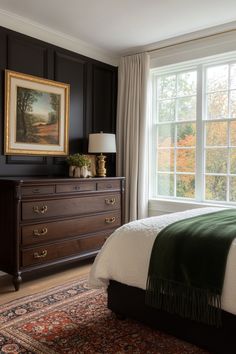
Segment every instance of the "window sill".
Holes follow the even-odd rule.
[[[226,208],[235,207],[235,205],[229,205],[213,203],[205,202],[201,202],[182,200],[157,199],[151,198],[153,199],[149,199],[149,216],[155,216],[164,214],[177,212],[184,211],[190,209],[206,207],[219,207]]]

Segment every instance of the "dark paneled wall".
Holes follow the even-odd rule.
[[[0,129],[0,176],[20,175],[24,176],[45,175],[67,175],[67,168],[64,158],[57,157],[37,156],[4,156],[4,70],[8,69],[70,84],[70,115],[69,148],[70,153],[80,152],[87,153],[87,138],[89,133],[102,131],[109,133],[115,133],[116,113],[117,73],[117,68],[92,59],[24,35],[4,28],[0,27]],[[112,176],[115,175],[115,160],[114,156],[108,156],[108,175]]]

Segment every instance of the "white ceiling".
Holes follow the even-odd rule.
[[[6,15],[12,14],[16,15],[22,20],[27,22],[70,37],[85,42],[86,44],[97,48],[113,55],[119,56],[123,54],[132,53],[134,49],[141,48],[156,42],[181,35],[230,22],[236,20],[236,0],[0,0],[0,12]]]

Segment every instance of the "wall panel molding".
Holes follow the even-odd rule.
[[[26,39],[15,35],[7,35],[7,56],[8,60],[7,65],[8,69],[46,78],[48,78],[48,48],[40,43],[35,42],[30,39]],[[26,60],[27,56],[29,58],[34,58],[30,63],[30,59]]]
[[[17,176],[21,175],[25,176],[44,175],[67,175],[68,171],[64,158],[43,156],[3,156],[4,127],[4,70],[8,69],[20,72],[70,84],[70,118],[69,141],[69,153],[82,152],[87,153],[87,138],[89,133],[95,129],[107,131],[114,131],[115,124],[117,72],[117,67],[112,66],[81,55],[25,35],[0,27],[0,84],[2,89],[0,95],[0,143],[1,147],[0,162],[0,176]],[[112,161],[113,166],[116,162]]]
[[[43,165],[47,164],[47,158],[44,156],[13,156],[10,155],[6,156],[6,164],[12,164],[29,165]]]
[[[116,83],[114,79],[114,72],[108,68],[107,68],[102,65],[97,65],[93,65],[92,80],[93,85],[92,100],[92,131],[95,132],[103,131],[108,133],[115,132],[114,126],[116,105]]]

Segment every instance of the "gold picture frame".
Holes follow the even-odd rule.
[[[69,116],[69,99],[70,85],[8,70],[5,70],[5,120],[4,153],[7,155],[42,155],[63,156],[68,154],[68,138]]]

